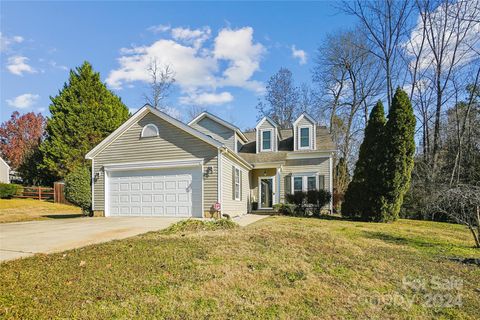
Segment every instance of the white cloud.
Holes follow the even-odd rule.
[[[262,44],[253,42],[253,28],[249,27],[245,27],[237,30],[227,29],[221,30],[215,40],[214,57],[217,59],[221,59],[229,61],[229,67],[223,73],[224,78],[220,82],[223,86],[227,85],[247,88],[259,92],[263,90],[263,85],[259,82],[250,80],[254,73],[259,69],[262,56],[265,52],[265,48]]]
[[[215,38],[210,40],[212,33],[210,27],[203,27],[198,29],[182,28],[171,28],[170,39],[164,37],[149,45],[120,49],[119,68],[111,71],[106,80],[107,84],[114,89],[120,89],[124,86],[137,81],[149,83],[150,79],[147,69],[150,62],[155,59],[160,65],[170,65],[175,73],[175,79],[182,95],[181,103],[199,103],[190,99],[194,97],[200,100],[204,104],[210,103],[217,104],[233,101],[233,96],[228,92],[216,93],[217,88],[232,87],[242,88],[258,92],[262,92],[264,88],[262,83],[251,79],[254,73],[259,70],[262,57],[266,50],[262,44],[253,42],[253,28],[249,27],[234,29],[227,28],[220,30]]]
[[[432,18],[427,21],[427,33],[431,42],[432,34],[437,42],[441,37],[445,37],[451,41],[446,40],[444,48],[437,43],[436,47],[443,49],[442,58],[444,65],[453,65],[458,68],[467,64],[478,57],[480,50],[480,38],[478,35],[480,32],[480,22],[473,19],[464,19],[459,24],[452,12],[458,10],[468,18],[479,10],[474,7],[479,5],[480,1],[474,1],[460,2],[449,4],[447,8],[444,4],[439,5],[432,13]],[[416,25],[410,35],[410,40],[402,45],[412,57],[420,52],[424,26],[420,15],[418,16]],[[425,70],[432,66],[432,62],[435,61],[435,56],[430,46],[428,38],[424,41],[421,58],[419,60],[419,70]],[[458,38],[463,40],[458,44],[456,43]],[[453,6],[460,6],[459,9]]]
[[[299,64],[302,65],[306,64],[307,62],[307,53],[303,50],[299,49],[298,50],[294,44],[291,48],[292,53],[292,57],[299,60]]]
[[[198,29],[192,29],[179,27],[171,29],[171,34],[173,39],[187,44],[192,44],[196,48],[200,48],[204,41],[209,39],[211,35],[211,30],[209,27],[205,27]]]
[[[156,34],[157,33],[162,33],[167,31],[171,29],[171,26],[169,25],[165,25],[162,24],[158,25],[150,26],[147,30],[152,32]]]
[[[191,94],[187,96],[180,97],[180,101],[182,104],[199,105],[219,105],[227,103],[233,101],[234,97],[230,92],[224,92],[218,93],[207,93]]]
[[[17,43],[22,43],[24,40],[25,39],[21,36],[16,36],[10,37],[6,36],[0,32],[0,52],[3,52],[8,50],[12,44]]]
[[[25,109],[30,107],[34,105],[40,97],[40,96],[36,94],[27,93],[18,96],[12,99],[8,99],[6,100],[7,104],[13,107],[20,109]]]
[[[12,56],[8,58],[7,67],[7,69],[13,74],[21,76],[25,73],[36,73],[37,71],[27,63],[29,59],[27,57],[21,56]]]
[[[61,70],[67,71],[69,70],[67,66],[63,65],[58,65],[56,61],[51,60],[49,63],[50,66],[54,68],[57,68]]]

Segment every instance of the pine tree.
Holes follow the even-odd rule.
[[[379,100],[372,110],[365,131],[364,139],[360,147],[359,156],[356,165],[353,178],[349,185],[345,194],[345,199],[342,205],[342,215],[354,219],[359,219],[367,221],[377,220],[375,218],[378,206],[378,200],[381,194],[381,190],[379,186],[383,161],[383,139],[386,121],[384,113],[384,106]]]
[[[47,121],[46,131],[47,137],[40,147],[44,157],[43,162],[40,167],[49,171],[57,178],[63,178],[76,167],[88,165],[84,155],[128,119],[129,111],[118,96],[109,90],[101,81],[99,73],[94,71],[90,63],[84,62],[80,67],[70,71],[69,82],[65,83],[63,88],[56,97],[50,97],[52,103],[49,107],[51,116]]]
[[[385,159],[381,185],[383,194],[380,198],[380,207],[378,211],[378,221],[392,221],[398,218],[404,195],[408,191],[414,163],[415,143],[414,139],[415,127],[415,117],[411,103],[406,92],[398,88],[393,98],[385,131]]]

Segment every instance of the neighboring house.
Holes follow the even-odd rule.
[[[308,114],[302,114],[292,125],[292,129],[281,129],[269,118],[261,119],[254,132],[243,132],[235,126],[207,112],[202,113],[187,125],[150,106],[146,105],[86,155],[92,162],[92,206],[96,215],[115,216],[154,216],[209,217],[216,215],[215,205],[219,206],[221,214],[232,216],[241,215],[251,211],[252,202],[257,202],[259,209],[271,209],[273,205],[285,201],[285,195],[299,190],[324,189],[333,192],[332,174],[335,146],[326,128],[318,125]]]
[[[10,183],[10,167],[3,158],[0,157],[0,183]]]

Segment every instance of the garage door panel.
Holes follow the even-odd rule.
[[[109,215],[152,216],[179,216],[186,217],[194,215],[201,216],[201,200],[202,176],[200,167],[195,168],[147,170],[112,172],[109,176]],[[197,200],[193,204],[193,198]]]

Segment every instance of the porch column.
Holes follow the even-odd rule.
[[[276,194],[276,201],[275,203],[279,204],[280,202],[280,186],[281,180],[280,168],[277,168],[276,171],[276,183],[277,185],[275,186]]]

